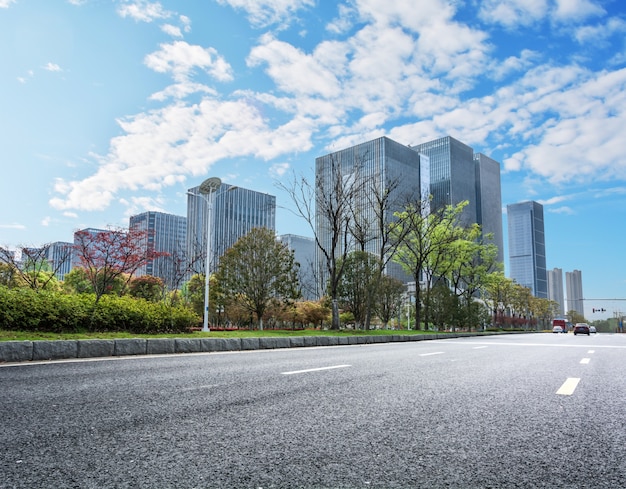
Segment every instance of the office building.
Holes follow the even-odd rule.
[[[166,253],[167,255],[158,257],[149,261],[135,272],[135,276],[151,275],[162,279],[167,289],[172,290],[179,289],[188,273],[187,264],[186,245],[187,221],[186,217],[154,211],[149,211],[137,215],[131,216],[129,222],[129,229],[146,232],[146,236],[143,244],[145,251]]]
[[[390,189],[394,196],[390,198],[390,203],[384,211],[383,222],[388,223],[392,222],[394,212],[403,209],[407,202],[416,202],[420,200],[420,155],[410,148],[385,137],[381,137],[361,144],[316,158],[316,234],[323,248],[330,251],[333,238],[327,213],[329,206],[341,206],[346,204],[340,217],[349,228],[348,243],[339,243],[337,251],[346,244],[349,250],[364,250],[379,256],[381,250],[384,246],[379,224],[380,206],[375,202]],[[411,280],[398,264],[391,262],[387,266],[386,273],[405,282]],[[322,291],[326,282],[326,271],[321,250],[317,249],[316,263],[320,274],[319,282]],[[337,196],[341,191],[346,193],[343,198]]]
[[[548,289],[548,299],[556,303],[558,308],[555,312],[558,317],[564,317],[565,313],[564,288],[562,268],[555,268],[552,270],[547,271]]]
[[[412,149],[419,152],[422,159],[425,155],[429,158],[430,176],[429,184],[433,208],[438,209],[464,201],[468,201],[462,217],[464,224],[480,224],[484,236],[492,235],[492,243],[498,247],[498,261],[504,263],[500,164],[495,160],[481,153],[475,153],[471,147],[449,136],[438,139],[412,146]]]
[[[535,298],[548,298],[543,206],[535,201],[528,201],[507,205],[510,276],[518,284],[530,289]]]
[[[191,274],[204,273],[207,253],[207,226],[210,226],[209,271],[214,274],[220,257],[241,238],[254,228],[262,227],[275,231],[276,196],[262,193],[251,190],[222,183],[217,191],[205,196],[199,192],[199,186],[189,189],[187,203],[187,254],[189,259]],[[208,211],[211,207],[210,216]]]
[[[299,280],[303,298],[307,300],[314,300],[323,295],[323,291],[319,291],[316,279],[317,274],[315,270],[315,257],[316,247],[315,240],[312,238],[288,234],[277,237],[279,241],[287,246],[294,254],[294,260],[300,265],[299,272]]]
[[[55,275],[59,280],[63,280],[66,274],[70,272],[72,265],[73,243],[65,242],[53,242],[46,248],[46,258],[50,264],[51,268],[55,273]]]
[[[578,269],[571,272],[566,272],[566,284],[567,306],[567,312],[574,311],[581,315],[583,317],[585,316],[584,309],[584,301],[582,283],[582,273]]]

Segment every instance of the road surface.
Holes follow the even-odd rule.
[[[252,488],[626,488],[626,432],[623,425],[626,396],[626,335],[597,334],[589,337],[547,333],[352,346],[65,361],[0,366],[0,408],[1,412],[0,483],[1,488]]]

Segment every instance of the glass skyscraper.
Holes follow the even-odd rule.
[[[510,277],[520,285],[529,288],[534,296],[540,298],[548,298],[546,262],[543,206],[535,201],[527,201],[522,203],[511,204],[507,206],[508,225]]]
[[[333,199],[333,190],[338,178],[342,179],[345,189],[351,188],[354,192],[350,205],[352,209],[346,209],[344,218],[349,221],[353,233],[348,233],[348,249],[353,250],[363,249],[378,256],[382,245],[382,240],[378,224],[378,210],[375,200],[384,195],[387,190],[392,189],[393,196],[383,218],[386,223],[392,222],[394,212],[402,210],[407,202],[417,202],[420,198],[420,158],[418,153],[410,148],[385,137],[381,137],[349,148],[316,158],[316,182],[318,193],[318,200],[316,204],[316,233],[325,250],[330,250],[333,237],[320,205],[320,193],[327,199]],[[390,262],[387,266],[387,274],[406,282],[408,278],[399,265]],[[316,260],[320,274],[324,278],[326,271],[319,264],[323,263],[321,253],[318,248]]]
[[[138,269],[134,275],[138,276],[149,275],[161,278],[166,286],[170,290],[180,287],[183,278],[187,273],[186,252],[186,243],[187,221],[186,217],[154,211],[149,211],[137,215],[131,216],[129,222],[129,228],[147,232],[144,246],[151,251],[164,252],[168,254],[150,261]]]
[[[210,237],[211,241],[209,263],[208,270],[212,273],[216,270],[219,259],[238,239],[246,235],[254,228],[262,227],[275,231],[276,196],[270,195],[222,183],[218,190],[206,197],[199,193],[199,186],[192,188],[188,190],[187,210],[187,251],[190,262],[191,273],[205,273],[206,247],[208,216],[208,203],[206,199],[212,199],[212,212],[210,218]]]

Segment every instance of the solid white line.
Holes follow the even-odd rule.
[[[580,364],[589,364],[590,362],[590,358],[583,358],[582,360],[581,358]]]
[[[342,368],[351,367],[351,365],[335,365],[337,366],[322,367],[303,370],[284,372],[280,373],[283,375],[289,375],[312,372],[328,370]]]
[[[556,393],[558,395],[572,395],[574,392],[581,378],[568,378]]]
[[[429,356],[442,354],[445,352],[432,352],[430,353],[426,353],[418,355],[422,357],[426,356]]]

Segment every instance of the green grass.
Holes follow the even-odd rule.
[[[178,337],[191,338],[232,338],[255,337],[279,337],[302,336],[336,336],[414,334],[420,334],[437,333],[432,331],[410,330],[341,330],[337,331],[313,329],[297,330],[276,330],[268,329],[263,331],[253,330],[217,331],[203,332],[199,331],[186,334],[134,334],[122,332],[99,333],[95,332],[61,333],[32,332],[24,331],[8,331],[0,330],[0,341],[23,341],[48,340],[104,339],[147,338],[174,338]]]

